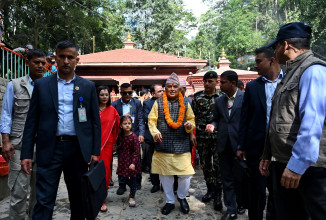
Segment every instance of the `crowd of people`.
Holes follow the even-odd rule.
[[[140,99],[133,98],[132,84],[124,83],[120,86],[121,97],[111,103],[110,88],[103,86],[96,88],[95,84],[76,75],[74,71],[79,60],[76,45],[68,40],[57,43],[55,59],[59,72],[43,78],[46,68],[46,54],[38,49],[32,49],[28,53],[26,62],[30,69],[29,75],[13,80],[8,84],[4,98],[0,127],[3,145],[3,155],[10,167],[8,182],[10,190],[10,200],[9,219],[24,219],[27,206],[29,217],[36,220],[52,219],[53,211],[60,177],[63,172],[70,203],[71,219],[86,219],[82,211],[81,176],[88,171],[88,165],[93,161],[103,160],[106,171],[106,186],[108,190],[112,174],[112,152],[118,153],[118,195],[123,195],[129,186],[129,207],[137,207],[136,196],[141,187],[142,170],[147,167],[152,185],[151,194],[163,189],[166,201],[160,212],[167,216],[175,207],[175,191],[182,213],[187,214],[191,209],[186,199],[192,177],[195,173],[192,163],[193,146],[197,148],[208,192],[200,198],[204,204],[214,199],[213,208],[217,211],[223,211],[223,203],[227,210],[220,219],[225,220],[235,219],[247,209],[250,220],[263,220],[266,206],[266,220],[320,220],[326,218],[326,62],[315,57],[310,49],[311,27],[304,23],[294,22],[281,27],[275,41],[264,47],[256,49],[255,67],[260,77],[248,83],[243,91],[244,85],[239,82],[237,72],[228,69],[219,76],[213,71],[209,71],[203,76],[204,90],[195,93],[192,99],[185,96],[186,82],[173,72],[164,85],[154,85],[148,90],[141,91]],[[247,166],[246,173],[250,174],[248,188],[243,188],[243,182],[238,180],[239,164]],[[105,213],[108,209],[105,200],[100,210]],[[31,189],[28,207],[27,198],[29,185]],[[219,78],[221,92],[216,90]]]

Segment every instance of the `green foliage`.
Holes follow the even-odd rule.
[[[181,51],[187,40],[185,36],[188,32],[189,27],[194,26],[195,21],[196,21],[192,14],[184,9],[182,0],[126,0],[126,11],[125,15],[127,24],[131,32],[133,39],[136,43],[137,47],[143,49],[176,54]]]
[[[96,51],[106,50],[121,47],[122,43],[122,35],[124,31],[124,19],[121,13],[121,1],[115,1],[81,0],[67,0],[63,1],[41,0],[13,0],[7,2],[3,9],[4,17],[4,27],[5,41],[13,47],[25,46],[27,43],[31,43],[36,47],[40,48],[46,51],[53,50],[57,42],[65,39],[69,39],[75,42],[80,48],[81,53],[88,53],[92,52],[93,42],[93,36],[95,36],[96,42]]]
[[[313,26],[313,36],[312,47],[314,51],[326,57],[326,1],[322,0],[224,0],[220,1],[212,0],[204,0],[211,8],[201,19],[199,29],[205,31],[199,31],[196,37],[189,44],[189,50],[192,50],[191,56],[197,58],[201,55],[212,51],[212,45],[215,49],[216,53],[216,61],[220,55],[222,48],[225,48],[227,57],[231,62],[231,67],[236,68],[247,69],[242,65],[238,65],[235,58],[237,57],[252,53],[254,49],[265,45],[274,40],[281,25],[296,21],[306,22]],[[208,19],[212,22],[208,22],[204,19],[211,15],[213,10],[215,15]]]

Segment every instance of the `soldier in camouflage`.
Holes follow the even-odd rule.
[[[196,118],[196,138],[192,133],[191,138],[192,144],[197,145],[197,149],[200,157],[200,163],[202,167],[207,187],[207,192],[202,198],[202,202],[208,202],[214,198],[214,209],[220,211],[223,209],[221,198],[222,185],[218,157],[218,153],[216,149],[216,145],[217,131],[214,131],[212,134],[205,132],[206,125],[212,122],[213,116],[213,109],[215,100],[219,95],[216,89],[218,74],[214,71],[210,71],[205,74],[203,78],[205,90],[195,93],[193,102],[192,103],[193,110]]]

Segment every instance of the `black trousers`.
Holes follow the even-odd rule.
[[[33,220],[48,220],[52,219],[52,216],[56,198],[59,183],[61,174],[63,171],[65,183],[67,187],[70,204],[71,216],[70,220],[79,220],[86,219],[82,210],[81,176],[88,171],[88,164],[84,161],[78,141],[70,141],[62,142],[58,141],[54,150],[51,164],[46,166],[37,165],[36,178],[36,193],[37,203],[34,208],[33,213]]]
[[[283,172],[286,167],[285,163],[276,162],[272,162],[270,166],[270,170],[271,174],[274,193],[275,205],[276,214],[277,220],[308,220],[308,219],[315,220],[319,220],[326,219],[326,168],[316,167],[309,167],[306,171],[302,176],[299,185],[298,189],[287,189],[284,187],[282,187],[280,183]]]
[[[236,191],[236,186],[234,174],[234,167],[235,163],[234,160],[235,154],[232,150],[230,144],[228,144],[222,152],[219,152],[218,156],[220,164],[222,181],[224,198],[223,198],[225,206],[227,207],[227,213],[229,213],[233,214],[237,213]]]
[[[137,190],[137,185],[136,178],[134,177],[128,177],[120,176],[121,180],[126,183],[124,186],[125,188],[127,184],[130,188],[130,198],[135,198],[135,194]]]
[[[157,185],[158,187],[160,184],[159,175],[157,174],[153,174],[151,171],[152,158],[154,153],[155,148],[155,144],[146,143],[147,147],[146,156],[148,164],[148,165],[150,168],[150,176],[151,182],[153,186]]]
[[[142,164],[142,170],[145,171],[146,169],[150,169],[151,162],[150,151],[149,153],[150,148],[149,144],[145,142],[144,141],[141,145],[142,150],[143,154],[142,156],[143,156],[141,163],[142,162],[141,166]]]
[[[250,206],[248,210],[250,220],[263,220],[263,212],[265,208],[266,204],[266,188],[268,188],[269,193],[266,217],[267,220],[276,220],[274,207],[272,195],[273,194],[271,184],[271,177],[267,178],[261,175],[259,170],[260,158],[247,158],[246,162],[251,172],[251,179],[250,184],[251,188],[250,193],[251,191],[250,199],[251,197]]]

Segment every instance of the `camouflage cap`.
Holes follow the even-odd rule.
[[[203,80],[215,78],[217,79],[218,78],[218,74],[214,71],[208,71],[208,73],[207,71],[203,77]]]

